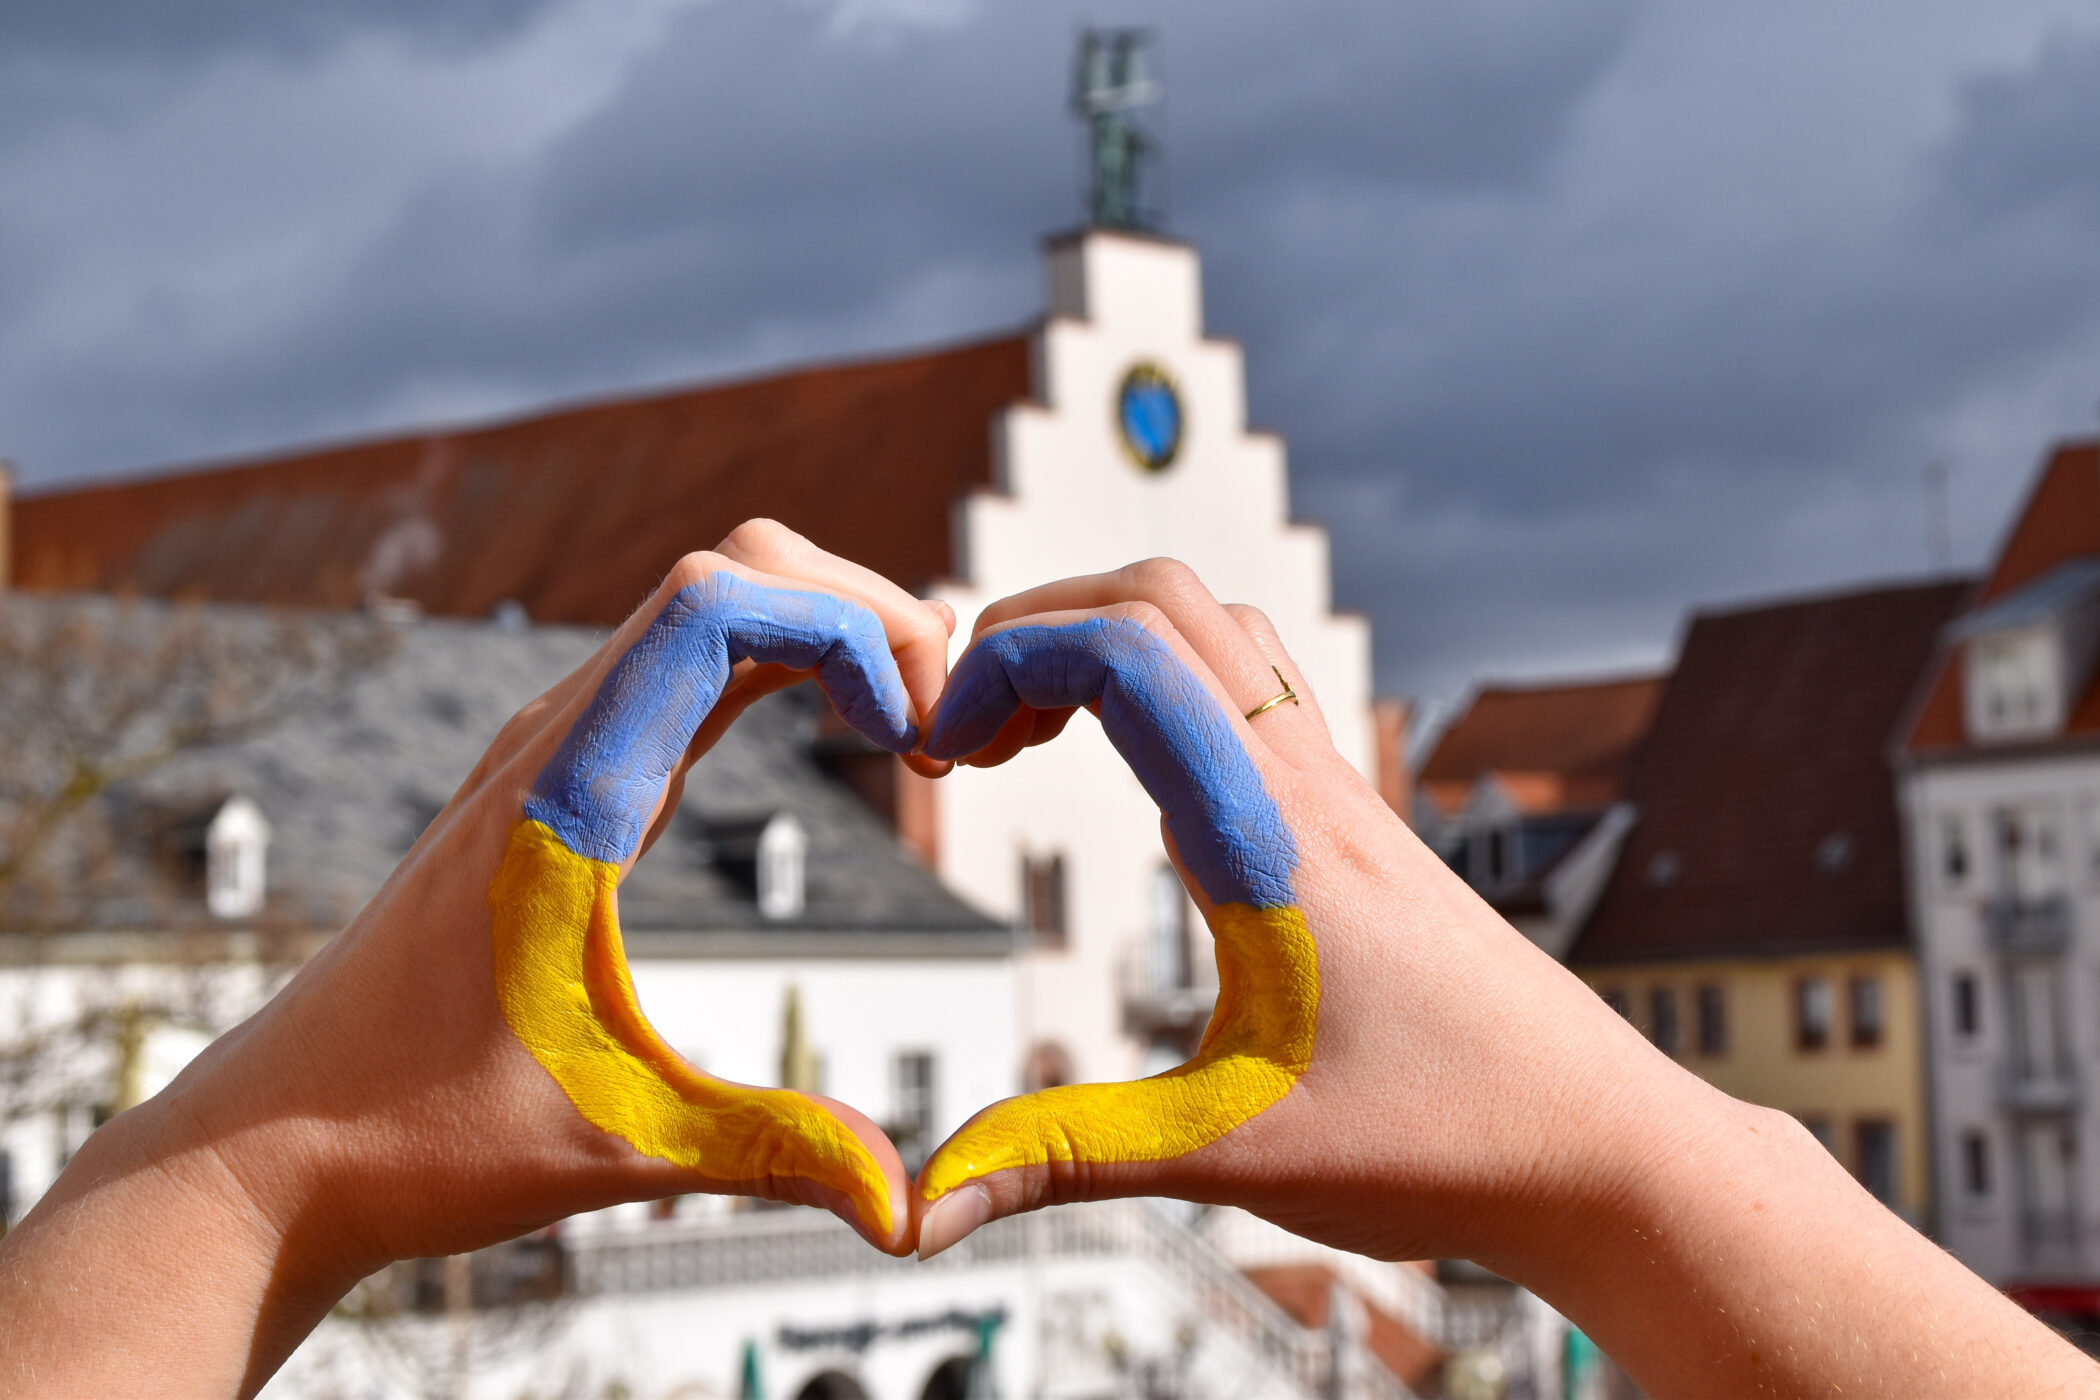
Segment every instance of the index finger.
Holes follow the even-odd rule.
[[[1227,708],[1222,687],[1150,605],[1126,604],[1089,614],[1055,614],[1019,622],[978,638],[952,671],[924,749],[931,757],[962,758],[991,742],[1022,707],[1048,710],[1096,704],[1104,732],[1160,808],[1192,875],[1212,902],[1277,907],[1290,903],[1290,876],[1296,865],[1295,845],[1257,765],[1246,721]]]
[[[753,519],[738,526],[717,546],[715,553],[769,575],[856,601],[870,610],[881,625],[920,726],[924,727],[942,690],[947,670],[948,640],[954,626],[954,613],[943,604],[921,599],[879,573],[827,551],[805,537],[771,519]]]

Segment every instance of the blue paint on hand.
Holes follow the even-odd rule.
[[[813,671],[844,720],[879,746],[894,752],[908,752],[917,740],[911,707],[879,619],[864,605],[830,595],[754,584],[730,572],[717,572],[675,593],[632,647],[619,658],[540,776],[524,805],[525,815],[548,826],[578,855],[617,864],[638,850],[652,811],[695,732],[718,701],[736,662],[746,659]]]
[[[1215,697],[1162,639],[1126,618],[1092,618],[1072,623],[1015,627],[979,639],[953,670],[935,718],[925,752],[939,759],[961,758],[984,747],[1020,708],[1055,709],[1098,702],[1103,730],[1164,814],[1183,862],[1211,901],[1274,908],[1293,904],[1290,881],[1297,864],[1295,842],[1256,767]]]

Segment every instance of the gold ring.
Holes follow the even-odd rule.
[[[1299,704],[1299,698],[1278,667],[1272,665],[1272,670],[1284,688],[1280,693],[1265,701],[1246,713],[1244,717],[1249,721],[1288,701],[1294,705]]]

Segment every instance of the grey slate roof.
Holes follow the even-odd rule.
[[[238,742],[188,752],[105,795],[96,813],[112,847],[95,864],[91,899],[40,926],[111,931],[209,926],[199,867],[186,870],[165,858],[170,817],[197,832],[222,800],[240,793],[257,802],[272,825],[265,924],[330,932],[342,926],[384,881],[510,716],[588,656],[604,635],[594,629],[504,627],[488,623],[428,620],[402,625],[393,652],[323,703]],[[824,773],[812,753],[823,697],[805,685],[756,703],[689,775],[678,816],[621,889],[622,926],[662,952],[686,935],[739,933],[757,940],[822,932],[835,952],[909,935],[981,944],[1007,937],[1007,928],[949,892],[850,790]],[[809,833],[806,910],[797,918],[770,922],[759,915],[753,890],[718,856],[708,833],[783,811],[795,814]],[[9,608],[79,606],[78,600],[11,595]],[[210,606],[206,611],[235,625],[262,617],[255,610]],[[0,911],[0,928],[26,926],[17,911]]]
[[[1956,619],[1947,630],[1948,639],[1956,641],[2045,620],[2080,602],[2100,588],[2100,557],[2089,556],[2068,560],[2029,583],[1974,612]]]

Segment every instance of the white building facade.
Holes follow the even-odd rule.
[[[1950,625],[1943,657],[1898,748],[1909,892],[1921,963],[1928,1041],[1936,1233],[1957,1258],[2040,1313],[2086,1319],[2100,1315],[2100,924],[2100,717],[2094,661],[2100,646],[2100,531],[2076,527],[2095,467],[2092,446],[2059,447],[1968,612]]]
[[[992,426],[1000,489],[960,503],[957,577],[934,590],[958,612],[957,656],[988,603],[1053,580],[1164,556],[1189,564],[1220,601],[1252,604],[1267,613],[1322,705],[1340,752],[1370,778],[1376,778],[1369,630],[1362,618],[1333,611],[1327,533],[1290,519],[1283,441],[1248,428],[1241,347],[1203,334],[1199,258],[1187,244],[1139,235],[1091,229],[1050,242],[1046,270],[1048,312],[1032,342],[1036,402],[1009,407]],[[1079,716],[1056,742],[993,770],[960,770],[936,785],[941,878],[978,907],[1013,918],[1033,943],[1022,959],[1022,1035],[1035,1081],[1125,1079],[1179,1062],[1204,1023],[1214,973],[1208,941],[1166,873],[1157,810],[1089,717]],[[1123,397],[1133,378],[1172,393],[1175,432],[1167,461],[1123,427]]]

